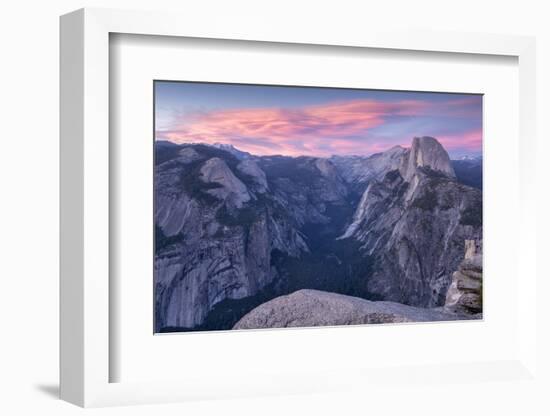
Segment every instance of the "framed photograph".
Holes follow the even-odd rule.
[[[314,24],[310,31],[244,22],[237,34],[229,23],[206,27],[185,15],[86,9],[61,17],[61,398],[81,406],[97,406],[369,388],[373,390],[397,377],[405,384],[464,379],[467,383],[534,380],[536,346],[534,244],[533,191],[528,179],[534,164],[534,40],[526,37],[447,33],[345,32],[330,35]]]
[[[155,219],[155,333],[461,320],[482,319],[482,95],[470,94],[194,82],[154,81],[155,127],[154,215]],[[411,138],[410,132],[430,134]]]

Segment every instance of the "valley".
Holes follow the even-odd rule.
[[[335,156],[327,158],[277,156],[256,156],[227,145],[183,144],[159,141],[155,145],[155,332],[170,332],[232,329],[244,316],[270,300],[306,289],[331,293],[375,302],[388,301],[423,309],[443,308],[453,275],[463,260],[467,241],[482,241],[481,160],[451,161],[444,147],[433,137],[413,138],[410,148],[398,146],[370,156]],[[428,316],[448,316],[436,313]]]

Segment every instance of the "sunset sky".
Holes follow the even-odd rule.
[[[481,155],[482,149],[482,95],[405,92],[347,89],[264,86],[233,84],[193,83],[156,81],[155,86],[155,134],[157,140],[167,140],[177,143],[229,143],[242,150],[258,155],[322,156],[341,155],[367,155],[388,149],[395,145],[409,146],[414,136],[431,136],[437,138],[453,157]]]

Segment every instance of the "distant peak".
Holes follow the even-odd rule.
[[[446,174],[451,177],[455,177],[455,173],[450,161],[449,156],[447,152],[437,139],[429,136],[425,136],[421,137],[414,137],[404,169],[404,175],[408,180],[416,173],[416,169],[420,167],[426,167]]]
[[[411,150],[415,149],[419,149],[422,151],[427,151],[434,148],[434,151],[443,151],[446,155],[447,153],[441,144],[436,138],[429,136],[423,136],[419,137],[414,137],[411,146]]]
[[[179,145],[177,144],[167,140],[163,140],[157,139],[155,141],[155,145],[158,146],[163,147],[161,146],[168,147],[175,147]]]
[[[483,160],[481,155],[464,155],[464,156],[456,158],[455,158],[452,160],[465,161],[475,162]]]
[[[416,143],[431,143],[438,144],[440,145],[439,141],[435,138],[430,136],[421,136],[419,137],[414,137],[413,140],[413,145]]]
[[[231,144],[216,142],[212,144],[212,146],[220,148],[229,149],[237,149]]]
[[[211,145],[211,146],[215,147],[219,149],[224,150],[232,154],[241,160],[245,159],[251,156],[253,156],[249,153],[241,150],[237,148],[233,145],[228,143],[221,143],[217,142]]]
[[[389,155],[393,157],[394,156],[403,154],[407,149],[399,145],[396,145],[381,153],[383,155]]]

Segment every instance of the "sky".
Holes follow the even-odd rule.
[[[175,143],[226,143],[256,155],[318,156],[323,157],[334,155],[367,155],[386,150],[396,145],[408,147],[415,136],[431,136],[437,138],[453,158],[482,155],[482,95],[354,89],[272,86],[233,84],[155,81],[155,139],[171,141]]]

